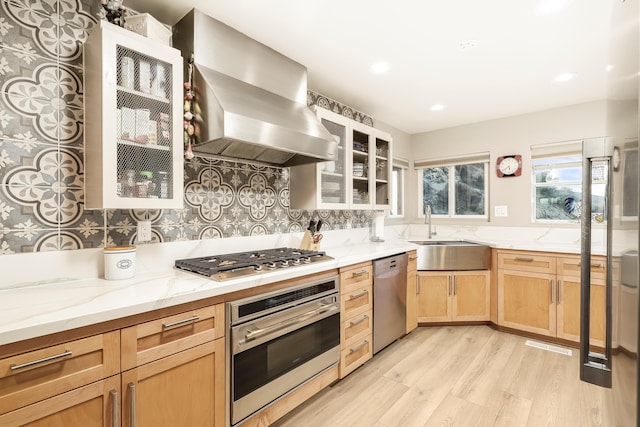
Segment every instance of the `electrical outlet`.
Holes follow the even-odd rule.
[[[149,220],[142,220],[137,222],[137,242],[147,242],[152,240],[151,221]]]
[[[503,206],[495,206],[495,217],[507,217],[508,215],[508,210],[507,206],[501,205]]]

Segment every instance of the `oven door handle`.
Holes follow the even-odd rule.
[[[309,320],[309,319],[323,314],[332,311],[339,309],[337,303],[330,303],[332,304],[327,304],[315,309],[300,315],[275,324],[265,328],[253,330],[246,333],[243,339],[239,340],[239,345],[241,345],[254,340],[263,336]]]

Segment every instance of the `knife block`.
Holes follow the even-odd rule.
[[[314,243],[313,240],[313,236],[309,230],[305,230],[300,247],[300,249],[307,250],[318,251],[320,248],[320,243]]]

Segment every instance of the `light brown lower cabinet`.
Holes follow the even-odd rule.
[[[19,426],[40,427],[120,427],[120,403],[121,399],[120,386],[120,376],[116,375],[72,390],[7,413],[0,416],[0,425],[4,427],[15,427]]]
[[[513,251],[499,252],[498,281],[498,321],[499,325],[547,336],[560,338],[576,342],[580,341],[580,256],[557,256],[545,253],[520,253]],[[594,257],[591,264],[590,344],[603,348],[605,339],[605,277],[606,271],[604,257]]]
[[[411,251],[407,253],[408,255],[407,280],[406,314],[406,334],[417,328],[418,322],[417,315],[418,306],[417,289],[417,251]]]
[[[490,317],[490,270],[481,270],[479,271],[421,271],[417,273],[418,279],[418,321],[423,323],[434,322],[465,321],[487,321]]]
[[[218,339],[140,366],[122,373],[122,391],[123,399],[122,414],[123,426],[135,425],[139,427],[152,426],[220,426],[224,426],[224,339]]]

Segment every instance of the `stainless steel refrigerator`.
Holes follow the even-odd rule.
[[[638,70],[639,39],[638,24],[640,17],[637,0],[612,1],[610,53],[611,74],[608,83],[606,124],[608,137],[596,138],[583,141],[581,236],[580,379],[612,390],[605,394],[602,411],[603,426],[640,426],[639,405],[637,388],[639,383],[638,356],[639,329],[638,254],[639,241],[638,224],[639,165],[638,160]],[[606,275],[604,300],[593,294],[591,271],[592,255],[606,255]],[[603,327],[591,318],[593,313],[604,308],[605,348],[593,344],[595,329]]]

